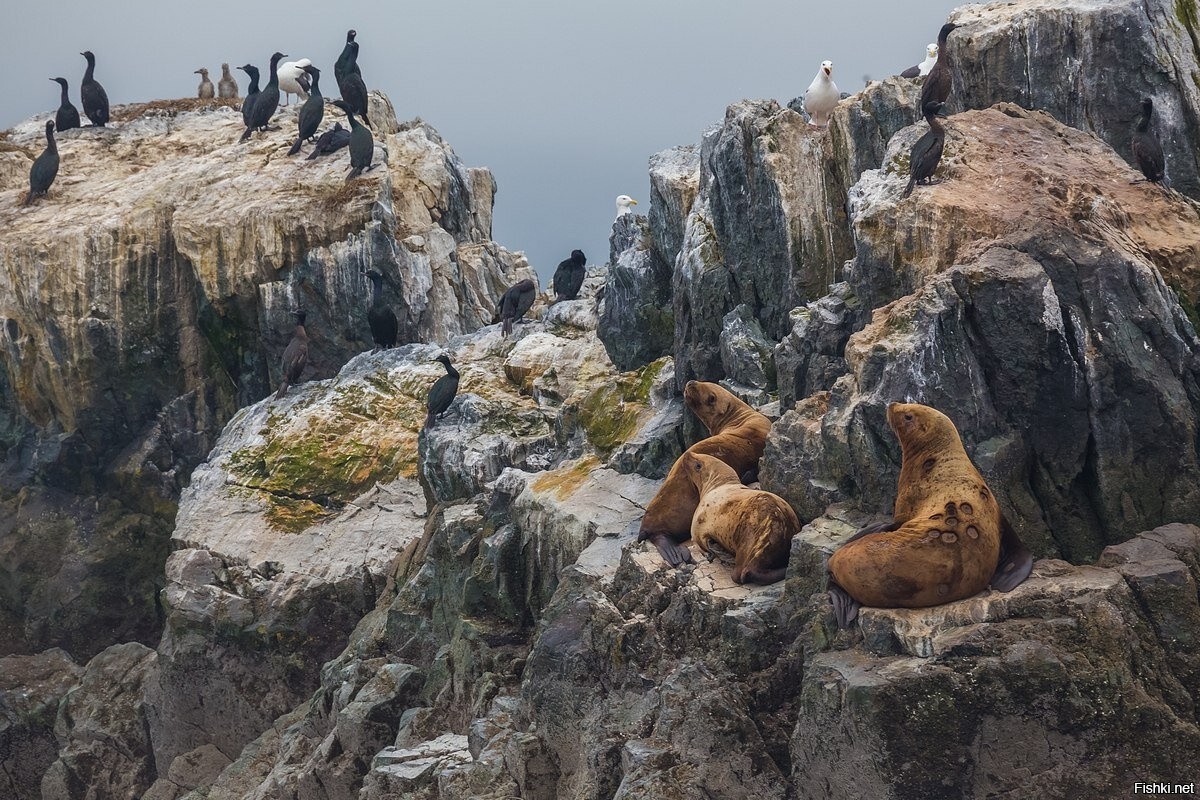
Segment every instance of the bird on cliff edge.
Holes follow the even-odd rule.
[[[321,155],[332,153],[349,145],[351,132],[338,122],[333,127],[317,137],[313,150],[306,160],[312,160],[317,158]]]
[[[193,73],[201,75],[201,80],[197,90],[199,99],[212,99],[215,95],[215,88],[209,77],[208,69],[204,68],[200,68]]]
[[[927,44],[926,57],[922,62],[907,69],[901,73],[901,77],[912,79],[928,75],[936,63],[939,49],[936,43]]]
[[[627,195],[622,194],[616,198],[615,204],[616,208],[616,218],[632,213],[632,207],[638,204],[636,200]]]
[[[1170,182],[1166,175],[1164,153],[1157,137],[1151,127],[1153,112],[1153,100],[1147,97],[1142,100],[1142,113],[1136,126],[1131,141],[1131,148],[1137,165],[1147,181],[1159,184],[1165,188],[1170,189]]]
[[[945,103],[932,103],[924,108],[924,116],[930,128],[912,147],[910,153],[910,180],[902,196],[908,197],[917,183],[924,182],[928,184],[933,183],[932,177],[941,159],[944,147],[945,129],[938,116],[944,107]]]
[[[295,384],[299,379],[307,363],[308,357],[308,336],[304,325],[306,317],[306,311],[302,309],[292,313],[296,318],[296,324],[290,341],[285,349],[281,359],[281,368],[282,380],[274,399],[283,399],[289,386]]]
[[[502,322],[502,335],[506,336],[512,332],[514,322],[522,318],[527,311],[531,308],[536,298],[536,285],[532,279],[523,279],[508,289],[500,299],[496,315],[493,319],[493,323],[498,321]]]
[[[68,84],[65,78],[57,77],[49,79],[59,84],[61,88],[61,94],[60,105],[56,112],[55,121],[55,127],[58,132],[81,127],[80,115],[75,106],[70,102],[68,92]]]
[[[923,85],[918,109],[922,112],[932,103],[945,103],[949,98],[952,87],[952,73],[951,54],[947,45],[947,40],[950,33],[958,27],[953,23],[946,23],[939,31],[937,43],[938,50],[937,59],[927,76]]]
[[[553,283],[557,301],[572,300],[576,299],[582,286],[586,273],[586,256],[580,249],[572,250],[571,257],[559,263],[553,277]]]
[[[352,39],[355,33],[352,29],[347,36],[347,41],[342,55],[335,64],[335,74],[341,98],[366,125],[371,125],[368,115],[369,96],[357,62],[359,44]]]
[[[430,389],[427,400],[428,411],[425,423],[425,428],[432,427],[436,419],[441,418],[451,405],[455,397],[459,386],[460,376],[458,372],[451,363],[449,357],[444,354],[434,360],[442,363],[447,372],[435,382]]]
[[[222,99],[236,99],[240,90],[234,77],[231,73],[228,63],[222,63],[222,76],[218,83],[218,97]]]
[[[95,57],[91,50],[80,53],[87,60],[87,67],[81,85],[81,99],[84,113],[95,127],[104,127],[110,118],[109,102],[104,88],[94,79]]]
[[[47,147],[35,160],[30,171],[30,190],[23,205],[29,206],[35,198],[46,195],[56,176],[59,168],[60,160],[54,135],[55,125],[54,121],[47,121],[45,125],[45,133],[47,141]]]
[[[299,60],[286,62],[279,65],[278,72],[279,89],[285,94],[285,106],[290,103],[290,95],[295,94],[302,99],[307,100],[309,95],[310,87],[310,81],[305,68],[311,66],[311,61],[305,57]]]
[[[840,99],[840,93],[832,78],[833,63],[827,60],[822,62],[817,74],[805,93],[804,100],[804,108],[810,117],[809,124],[818,127],[827,127],[830,115]]]
[[[367,314],[368,321],[373,340],[377,348],[387,349],[395,346],[398,338],[398,321],[395,313],[384,301],[382,290],[383,276],[380,272],[372,269],[363,273],[370,279],[372,286],[372,302]]]
[[[351,107],[343,100],[339,99],[331,103],[347,114],[351,127],[349,145],[352,169],[345,179],[349,181],[374,167],[371,164],[374,151],[374,140],[371,131],[357,120]]]
[[[250,113],[250,120],[240,141],[248,140],[254,130],[264,131],[268,129],[269,122],[277,109],[279,96],[278,65],[281,59],[288,56],[276,51],[272,56],[270,62],[270,75],[267,85],[259,92],[252,105]]]
[[[246,134],[243,135],[242,140],[248,138],[252,128],[254,107],[260,94],[259,81],[260,74],[258,69],[252,65],[247,64],[237,68],[247,73],[250,80],[248,92],[243,101],[241,109],[244,123],[246,127]]]
[[[311,90],[309,96],[297,115],[298,133],[297,139],[287,155],[294,155],[299,151],[303,142],[312,140],[324,114],[324,100],[319,87],[320,69],[307,64],[303,69],[311,79]]]

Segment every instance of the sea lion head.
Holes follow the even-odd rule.
[[[741,402],[719,384],[693,380],[686,384],[683,392],[685,401],[688,406],[712,432],[724,425],[731,413],[742,406]]]
[[[713,456],[699,453],[685,452],[680,458],[680,464],[683,472],[695,487],[698,493],[703,494],[705,483],[714,479],[722,479],[720,483],[731,482],[741,483],[735,470],[722,460]]]
[[[931,407],[914,403],[901,403],[893,402],[887,406],[887,419],[900,442],[905,458],[914,452],[931,448],[938,449],[954,446],[961,448],[961,442],[953,422],[943,413]]]

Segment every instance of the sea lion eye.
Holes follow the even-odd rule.
[[[712,405],[715,403],[716,399],[715,395],[708,397],[706,401],[707,406],[708,405]]]

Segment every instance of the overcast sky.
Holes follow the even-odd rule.
[[[722,117],[726,106],[740,98],[774,98],[784,103],[805,91],[824,58],[834,62],[834,79],[843,91],[858,91],[866,74],[879,79],[918,62],[955,4],[930,0],[896,3],[883,0],[821,4],[799,0],[610,0],[580,3],[569,0],[440,0],[419,4],[357,0],[296,0],[274,3],[62,0],[21,4],[0,29],[0,75],[5,76],[0,128],[57,107],[59,89],[47,77],[66,76],[75,105],[85,61],[77,53],[90,48],[98,55],[97,75],[113,104],[194,95],[198,68],[205,65],[217,80],[221,62],[258,64],[265,74],[270,54],[277,49],[294,58],[307,57],[330,74],[349,27],[358,30],[361,68],[368,87],[385,90],[402,120],[419,115],[438,129],[468,166],[490,166],[498,181],[494,237],[507,248],[525,251],[544,280],[573,248],[583,248],[592,263],[604,263],[616,195],[630,194],[648,209],[647,157],[664,148],[698,141],[702,130]]]

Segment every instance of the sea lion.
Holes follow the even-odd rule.
[[[832,577],[830,591],[840,627],[845,628],[856,615],[859,604],[881,607],[928,607],[969,597],[990,586],[1007,592],[1023,581],[1032,570],[1032,554],[1025,548],[1002,513],[995,498],[965,452],[955,425],[945,414],[925,405],[892,403],[887,407],[887,418],[902,447],[902,462],[892,522],[862,529],[831,556],[828,567]]]
[[[691,522],[691,535],[704,553],[708,554],[713,541],[736,557],[732,578],[738,584],[749,582],[768,584],[783,579],[789,557],[791,540],[801,528],[794,511],[786,501],[773,493],[744,486],[734,468],[712,456],[688,452],[681,457],[682,470],[699,493],[699,502]]]
[[[716,383],[689,381],[684,388],[685,403],[708,428],[710,436],[691,446],[684,455],[693,454],[711,455],[730,465],[743,480],[756,476],[758,462],[762,455],[771,421]],[[640,526],[638,541],[651,540],[665,560],[673,566],[693,561],[689,550],[680,544],[690,538],[692,518],[699,502],[699,493],[683,469],[684,456],[680,456],[675,463],[658,491],[648,505]]]

